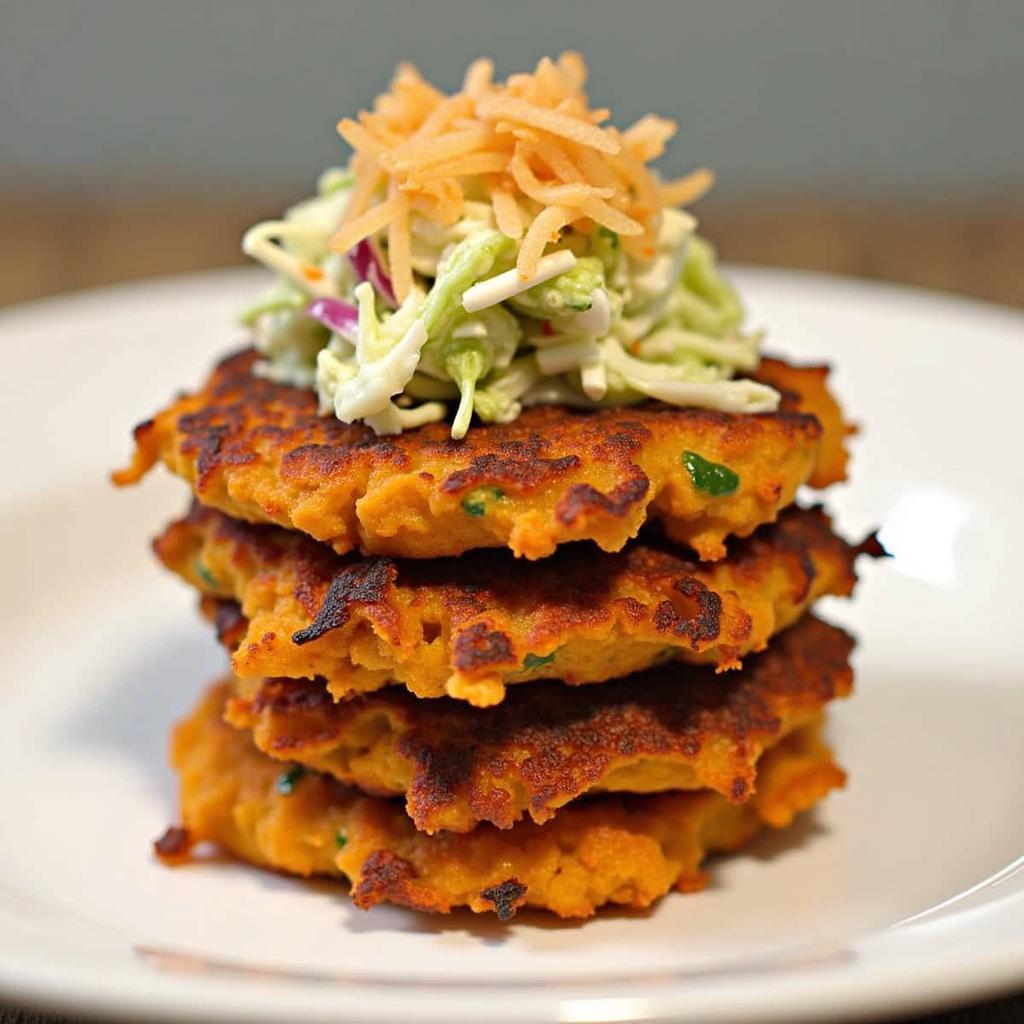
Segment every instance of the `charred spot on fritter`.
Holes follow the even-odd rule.
[[[503,564],[494,559],[494,552],[482,551],[474,555],[473,562],[478,571],[477,578],[470,579],[452,568],[446,573],[435,573],[433,564],[409,562],[402,563],[400,582],[405,585],[423,587],[439,587],[441,605],[448,613],[454,623],[460,622],[486,611],[493,601],[493,573],[507,569],[507,563]]]
[[[638,422],[629,419],[607,425],[607,432],[594,448],[594,455],[604,461],[613,461],[626,462],[631,460],[633,455],[639,451],[644,443],[652,438],[651,431]]]
[[[503,922],[511,919],[515,915],[516,911],[525,901],[528,887],[513,877],[481,891],[480,898],[487,903],[491,904],[498,919]]]
[[[425,912],[447,912],[449,908],[445,902],[432,895],[426,888],[417,883],[416,870],[412,864],[391,850],[381,849],[370,854],[363,864],[351,893],[352,902],[361,909],[366,910],[379,903],[387,901]]]
[[[401,469],[409,464],[409,458],[389,438],[378,438],[367,430],[368,435],[340,443],[302,443],[284,453],[281,462],[281,474],[284,479],[317,480],[342,475],[367,454],[371,454],[375,461],[388,462]]]
[[[151,417],[137,423],[133,429],[133,436],[136,441],[140,441],[155,428],[155,420]]]
[[[684,577],[673,584],[673,588],[696,606],[693,614],[686,616],[681,615],[671,601],[663,600],[655,610],[654,623],[659,631],[671,630],[677,635],[689,638],[695,649],[700,642],[711,642],[718,638],[721,630],[722,599],[718,594],[710,590],[700,581],[692,577]]]
[[[793,597],[796,602],[803,601],[809,593],[817,575],[817,570],[811,554],[805,546],[798,551],[798,556],[802,571],[802,579],[800,585],[796,588]]]
[[[397,569],[392,559],[381,557],[369,557],[345,568],[334,577],[312,625],[293,633],[292,640],[297,646],[309,643],[348,623],[353,605],[383,604],[397,576]]]
[[[331,584],[351,561],[342,561],[328,548],[317,545],[302,545],[301,557],[295,557],[300,551],[291,543],[287,549],[287,561],[286,570],[293,578],[292,595],[311,621],[317,618]],[[285,554],[285,545],[281,544],[281,551]]]
[[[543,483],[580,467],[582,463],[578,456],[570,455],[554,458],[542,458],[539,453],[540,443],[508,442],[500,446],[501,450],[497,453],[488,453],[473,458],[469,466],[448,475],[441,484],[441,490],[446,493],[458,494],[480,486],[499,484],[515,489],[519,493],[526,493]]]
[[[253,701],[253,710],[257,713],[267,711],[273,714],[281,714],[297,709],[309,709],[313,708],[330,710],[335,704],[320,680],[298,679],[269,679],[263,681]]]
[[[244,637],[248,622],[242,612],[240,605],[235,600],[211,598],[213,620],[218,641],[230,649],[236,648]]]
[[[650,487],[650,481],[643,473],[618,485],[607,494],[602,493],[590,484],[577,484],[571,487],[560,500],[556,509],[556,514],[560,522],[567,526],[573,525],[577,519],[590,513],[601,512],[617,517],[625,516],[634,505],[645,497]]]
[[[454,647],[454,664],[460,671],[469,672],[492,666],[516,664],[511,638],[506,633],[490,628],[486,622],[476,622],[456,636]]]
[[[216,531],[217,538],[237,544],[244,543],[261,562],[272,564],[282,557],[281,534],[279,529],[269,524],[244,522],[227,516],[219,515],[215,510],[202,506],[199,502],[194,500],[185,521],[201,530],[211,528]]]
[[[262,715],[273,731],[268,748],[277,758],[300,757],[310,747],[316,748],[341,738],[348,719],[341,708],[336,705],[321,680],[295,679],[271,679],[263,682],[251,704],[251,713],[257,722]]]
[[[617,600],[620,608],[621,607],[631,622],[635,625],[645,620],[647,610],[645,605],[629,594]]]
[[[193,839],[188,829],[180,826],[169,826],[153,844],[154,852],[163,864],[170,866],[180,865],[189,859],[194,843]]]
[[[846,565],[844,572],[846,580],[834,590],[840,594],[849,593],[855,581],[851,568],[859,550],[832,533],[830,518],[820,505],[801,510],[798,516],[793,509],[784,510],[775,524],[761,528],[750,537],[731,546],[730,556],[744,572],[755,573],[758,560],[768,545],[781,555],[791,555],[789,598],[795,602],[805,601],[818,577],[817,559],[825,559],[827,566],[829,553]]]
[[[245,421],[245,413],[240,405],[231,405],[201,409],[195,412],[182,415],[178,421],[178,428],[183,436],[181,447],[183,453],[197,455],[197,489],[202,492],[212,475],[219,469],[226,466],[241,466],[251,464],[258,460],[258,455],[253,451],[231,446],[231,439],[242,432]]]
[[[863,554],[873,558],[888,558],[892,557],[891,553],[883,546],[878,537],[877,531],[873,531],[860,542],[854,549],[857,554]]]
[[[327,444],[310,443],[300,445],[284,454],[281,465],[282,476],[286,478],[297,476],[314,476],[331,477],[341,472],[354,462],[355,452],[350,448],[338,448]]]
[[[421,816],[424,820],[433,813],[442,812],[469,789],[473,788],[474,774],[477,770],[477,748],[471,737],[451,735],[430,740],[410,721],[406,730],[398,738],[396,749],[400,756],[414,763],[415,768],[410,789],[407,795],[409,805],[422,809]],[[498,786],[488,792],[476,794],[473,799],[481,818],[492,821],[510,819],[511,814],[509,794]],[[472,728],[472,722],[453,719],[450,728]]]
[[[781,521],[781,526],[772,535],[776,547],[793,555],[799,566],[799,576],[794,582],[792,597],[794,601],[802,601],[808,594],[817,576],[817,570],[812,552],[817,535],[824,537],[830,534],[830,521],[821,506],[815,506],[807,511],[807,529],[792,529],[792,520],[788,517]]]

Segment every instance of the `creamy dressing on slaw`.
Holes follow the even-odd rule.
[[[448,417],[447,400],[460,398],[451,436],[463,437],[474,415],[486,422],[509,422],[526,405],[555,401],[582,408],[652,398],[678,405],[695,405],[734,412],[770,411],[778,406],[777,392],[755,381],[730,379],[757,366],[760,335],[742,333],[739,300],[717,272],[711,247],[695,234],[696,220],[685,212],[665,209],[653,259],[645,262],[622,254],[610,232],[604,232],[605,254],[595,286],[582,299],[572,275],[582,257],[600,249],[589,238],[570,231],[567,246],[544,255],[532,276],[523,281],[512,264],[514,245],[496,232],[488,205],[467,203],[467,216],[447,228],[413,216],[413,265],[420,283],[399,309],[392,311],[367,281],[359,282],[350,262],[327,247],[352,187],[345,171],[333,170],[321,177],[318,195],[290,209],[282,219],[256,225],[244,235],[243,250],[279,276],[273,287],[244,314],[261,357],[255,372],[276,381],[317,390],[322,411],[346,422],[364,421],[379,433],[394,433]],[[359,310],[356,343],[321,325],[305,311],[319,297],[349,303]],[[477,278],[473,266],[455,288],[445,278],[453,257],[473,265],[475,253],[489,245],[498,255],[477,261],[484,270]],[[446,312],[439,330],[430,333],[419,314],[432,295]],[[432,389],[413,378],[427,378],[449,387]],[[467,372],[451,372],[455,361],[470,365]]]

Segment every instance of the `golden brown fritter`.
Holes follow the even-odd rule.
[[[552,676],[574,684],[617,678],[671,657],[730,669],[749,652],[763,649],[772,634],[792,623],[822,594],[850,594],[855,556],[872,544],[851,547],[831,533],[829,518],[819,509],[786,509],[778,521],[731,545],[727,559],[703,565],[651,537],[630,544],[622,553],[602,554],[585,544],[567,545],[542,562],[526,564],[501,550],[455,559],[393,561],[383,556],[343,557],[303,536],[273,527],[246,524],[196,505],[187,517],[168,528],[153,544],[163,563],[205,594],[239,602],[241,618],[221,603],[221,632],[229,622],[233,671],[240,676],[324,677],[338,699],[398,681],[420,697],[452,696],[484,707],[501,701],[506,685]]]
[[[328,777],[311,772],[282,771],[282,765],[255,750],[247,736],[220,720],[227,687],[215,687],[174,734],[171,756],[181,779],[182,842],[172,843],[175,851],[207,840],[250,862],[303,876],[322,875],[349,878],[353,902],[364,909],[385,901],[424,911],[445,913],[458,905],[508,918],[521,906],[546,909],[562,917],[587,917],[605,903],[644,908],[673,888],[694,892],[706,883],[699,867],[705,853],[737,849],[765,825],[781,828],[845,780],[813,727],[795,733],[765,755],[760,766],[757,796],[740,806],[709,792],[597,797],[571,805],[544,826],[525,821],[505,832],[484,824],[467,834],[417,832],[398,801],[361,795]]]
[[[844,423],[841,409],[827,388],[828,366],[809,366],[795,367],[779,359],[765,358],[761,362],[758,372],[758,379],[782,392],[800,395],[800,410],[815,415],[824,430],[813,473],[806,483],[813,488],[823,488],[845,479],[849,457],[844,440],[856,432],[856,427]]]
[[[733,802],[745,802],[754,791],[756,763],[764,750],[820,715],[827,702],[848,695],[853,680],[848,658],[854,642],[841,630],[808,616],[726,680],[715,678],[710,669],[675,664],[581,691],[552,680],[516,690],[497,708],[480,710],[452,700],[421,701],[395,687],[340,703],[332,700],[320,681],[280,679],[239,685],[225,712],[229,723],[252,732],[256,747],[267,755],[324,772],[374,795],[406,795],[406,810],[419,830],[467,832],[482,820],[507,829],[526,814],[539,824],[580,795],[597,791],[656,792],[674,789],[712,789]]]
[[[837,406],[825,389],[823,368],[787,368],[787,389],[778,413],[746,415],[648,405],[586,413],[555,406],[529,409],[510,425],[476,425],[462,442],[451,440],[446,423],[431,424],[395,437],[376,437],[368,427],[318,415],[315,393],[253,376],[251,349],[224,360],[201,390],[183,397],[135,430],[136,449],[132,465],[113,476],[119,485],[137,482],[159,459],[190,483],[202,503],[248,521],[273,523],[309,534],[343,553],[351,550],[413,558],[452,556],[474,548],[505,547],[530,559],[546,558],[560,543],[590,538],[609,551],[620,550],[649,516],[660,519],[672,539],[691,545],[704,560],[722,558],[727,535],[747,535],[792,502],[798,486],[814,476],[820,486],[842,477],[817,460],[843,439],[822,440],[823,426],[807,409],[832,410],[835,423],[842,422]],[[733,493],[717,496],[697,488],[682,462],[686,451],[731,468],[740,479]]]

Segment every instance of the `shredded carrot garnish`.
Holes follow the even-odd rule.
[[[461,215],[464,209],[464,197],[461,187],[453,178],[425,183],[420,193],[410,193],[412,208],[430,220],[443,225],[453,224]]]
[[[567,51],[559,56],[557,63],[572,90],[577,92],[582,90],[587,78],[587,71],[585,63],[581,55],[574,51]]]
[[[544,57],[538,63],[533,76],[533,80],[527,84],[526,97],[532,102],[542,102],[545,97],[558,97],[562,102],[569,96],[570,88],[561,69],[549,57]]]
[[[574,154],[577,162],[584,174],[585,179],[601,187],[611,187],[619,193],[628,195],[628,187],[623,179],[617,176],[604,157],[592,150],[581,148]]]
[[[508,237],[517,240],[521,237],[523,232],[522,213],[511,191],[507,188],[500,186],[491,186],[490,195],[496,223],[499,230]]]
[[[582,183],[563,184],[555,183],[550,184],[542,183],[535,175],[521,153],[517,153],[509,163],[509,172],[523,194],[541,203],[548,204],[581,205],[583,200],[592,197],[609,198],[614,194],[612,189],[604,189]]]
[[[451,225],[464,213],[466,198],[489,201],[499,231],[522,242],[516,264],[521,275],[531,276],[548,245],[555,244],[566,225],[582,231],[600,225],[622,234],[627,251],[645,258],[653,253],[664,207],[690,203],[710,187],[711,173],[700,169],[677,181],[661,184],[646,164],[661,154],[677,126],[671,121],[649,114],[622,132],[608,125],[609,110],[590,107],[584,88],[588,72],[580,54],[568,52],[554,60],[543,58],[532,73],[513,74],[503,82],[495,82],[493,61],[483,57],[469,65],[460,91],[448,97],[425,80],[411,64],[399,65],[389,91],[378,97],[372,110],[338,122],[338,131],[354,151],[352,166],[357,181],[331,248],[344,251],[373,234],[385,238],[391,275],[399,298],[412,288],[410,217]]]
[[[673,121],[649,114],[643,117],[622,133],[622,141],[636,159],[645,162],[658,158],[664,152],[665,144],[675,134],[677,127]]]
[[[343,227],[352,222],[364,212],[369,204],[382,180],[382,174],[375,162],[361,154],[356,153],[352,161],[352,169],[355,176],[355,183],[352,193],[346,206],[342,221],[339,227]]]
[[[475,99],[486,92],[491,85],[493,79],[494,65],[492,60],[488,58],[479,58],[468,67],[465,76],[463,86],[463,92],[468,96]]]
[[[626,151],[607,158],[607,163],[626,185],[633,195],[634,206],[638,203],[653,209],[661,206],[658,200],[657,182],[643,163]]]
[[[559,142],[550,138],[535,135],[532,141],[532,146],[538,157],[565,183],[584,182],[584,176],[563,147]]]
[[[472,113],[472,99],[467,95],[459,94],[446,99],[438,105],[424,121],[415,133],[414,138],[420,140],[431,138],[443,131],[454,122],[466,117]]]
[[[411,241],[408,214],[408,201],[403,197],[394,197],[391,201],[396,202],[398,211],[388,226],[388,251],[390,260],[392,284],[399,301],[403,301],[409,293],[413,285],[411,262]]]
[[[387,145],[375,137],[371,133],[364,125],[349,118],[345,118],[338,122],[337,131],[348,144],[359,153],[364,153],[376,159],[387,153]]]
[[[339,251],[347,251],[364,238],[374,234],[388,225],[393,218],[399,214],[401,207],[397,199],[390,199],[369,210],[348,224],[343,226],[330,241],[331,247]]]
[[[405,141],[405,135],[400,131],[380,113],[361,112],[359,116],[359,122],[374,139],[388,147],[400,146]]]
[[[414,171],[410,171],[410,177],[400,186],[403,190],[412,191],[419,189],[423,183],[460,176],[494,173],[505,170],[509,158],[503,153],[482,151],[465,155],[461,157],[428,165]]]
[[[630,236],[643,234],[643,226],[639,223],[598,198],[587,197],[578,204],[580,208],[597,223],[622,235]]]
[[[671,206],[686,205],[696,201],[709,191],[714,184],[714,174],[708,168],[699,168],[684,177],[660,186],[660,196],[662,204]]]
[[[547,208],[534,219],[522,243],[517,261],[517,267],[520,277],[525,280],[533,274],[546,246],[557,239],[559,231],[575,217],[574,211],[560,206],[552,206]]]
[[[496,120],[501,118],[526,124],[606,153],[617,153],[620,147],[618,142],[606,131],[572,116],[509,96],[495,96],[487,96],[477,101],[477,115],[486,120]]]
[[[480,150],[486,145],[492,133],[488,127],[481,127],[449,133],[426,140],[414,140],[393,150],[380,161],[383,167],[392,173],[398,175],[416,167]]]

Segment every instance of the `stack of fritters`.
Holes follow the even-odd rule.
[[[137,428],[135,461],[116,480],[133,483],[159,460],[191,483],[198,503],[154,542],[160,561],[200,591],[202,608],[230,653],[233,676],[213,687],[173,736],[173,759],[182,781],[182,827],[169,830],[157,848],[167,861],[184,856],[194,841],[212,840],[247,860],[295,873],[347,876],[359,907],[386,901],[437,912],[461,905],[507,917],[523,905],[584,917],[606,902],[644,907],[672,888],[701,888],[701,861],[708,852],[736,849],[764,825],[781,828],[845,779],[819,735],[825,704],[850,692],[850,637],[808,614],[818,597],[852,592],[854,558],[874,542],[852,547],[834,535],[823,511],[791,504],[800,485],[823,487],[845,477],[844,427],[823,370],[764,359],[756,376],[784,392],[780,412],[746,415],[648,405],[585,413],[554,406],[529,409],[509,425],[476,426],[458,443],[441,423],[389,438],[318,415],[314,393],[254,377],[251,351],[222,362],[206,384]]]

